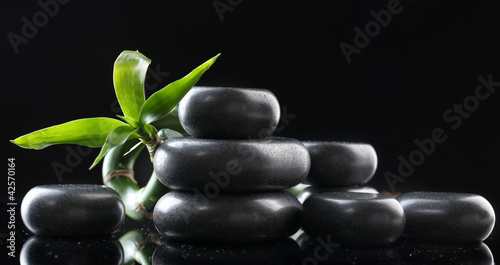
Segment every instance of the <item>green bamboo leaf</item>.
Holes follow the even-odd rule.
[[[137,138],[140,136],[134,132],[138,130],[128,125],[123,125],[117,127],[110,132],[105,141],[104,145],[103,145],[99,154],[89,169],[91,169],[96,166],[113,147],[123,144],[126,140],[131,139]]]
[[[196,83],[201,77],[206,70],[208,70],[220,55],[218,54],[201,65],[184,77],[168,85],[159,91],[150,96],[141,108],[139,116],[139,122],[142,124],[149,124],[162,118],[174,109],[175,107],[184,96]]]
[[[114,65],[113,80],[116,94],[121,108],[125,116],[135,118],[133,119],[138,119],[141,108],[145,101],[144,84],[148,67],[151,62],[151,60],[137,51],[128,51],[126,50],[121,53],[116,60]]]
[[[24,135],[13,140],[11,142],[23,148],[36,149],[42,149],[48,146],[59,144],[77,144],[92,147],[99,147],[104,145],[107,135],[114,129],[119,126],[126,124],[116,119],[101,117],[96,118],[88,118],[80,119],[57,125],[49,127]]]

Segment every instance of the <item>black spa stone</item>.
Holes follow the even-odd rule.
[[[160,234],[172,240],[194,243],[208,243],[231,244],[252,243],[268,241],[284,238],[293,234],[299,229],[299,220],[302,207],[294,195],[284,191],[249,193],[219,194],[211,198],[205,197],[204,195],[177,191],[172,191],[163,196],[158,202],[154,209],[153,218],[154,224]]]
[[[412,239],[433,242],[466,243],[480,242],[487,238],[493,229],[495,222],[495,213],[493,208],[489,202],[482,196],[474,194],[442,192],[410,192],[400,195],[397,199],[401,204],[406,214],[407,222],[404,236]]]
[[[29,230],[35,234],[40,236],[69,237],[91,237],[109,235],[113,234],[123,223],[125,216],[125,209],[124,204],[117,192],[108,187],[100,185],[78,184],[61,184],[59,185],[43,185],[32,188],[25,196],[22,202],[21,209],[21,216],[24,223]]]
[[[193,87],[179,103],[179,109],[178,113],[181,124],[186,131],[191,135],[198,138],[236,139],[257,138],[263,138],[271,135],[276,128],[280,118],[280,108],[278,100],[271,91],[263,89],[235,88],[226,87]]]
[[[400,237],[403,232],[405,224],[405,216],[402,208],[398,201],[389,195],[369,193],[339,192],[326,192],[322,193],[311,194],[303,203],[303,212],[301,220],[302,229],[314,239],[321,239],[346,245],[363,246],[381,246],[388,245],[396,241]]]
[[[361,143],[329,142],[303,141],[304,144],[308,150],[311,158],[311,166],[309,174],[304,183],[321,186],[342,186],[365,185],[373,176],[377,167],[377,155],[374,149],[370,144]]]
[[[327,187],[313,186],[309,186],[302,191],[298,194],[297,195],[298,200],[302,203],[312,194],[328,192],[350,192],[367,193],[371,193],[378,194],[379,193],[375,188],[367,186],[353,187]]]
[[[309,155],[306,149],[300,141],[288,138],[275,138],[240,140],[200,139],[194,138],[172,138],[167,140],[157,149],[154,159],[154,170],[159,179],[163,184],[172,189],[203,193],[207,195],[219,193],[236,192],[248,192],[278,190],[289,188],[298,184],[303,181],[309,171],[310,161]]]

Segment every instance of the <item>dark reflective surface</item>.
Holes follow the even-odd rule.
[[[66,264],[101,264],[118,265],[123,263],[123,249],[119,241],[113,238],[95,238],[91,239],[63,238],[47,238],[36,236],[31,236],[24,244],[21,250],[19,260],[21,265]]]
[[[380,247],[364,247],[346,246],[333,242],[331,238],[319,238],[315,240],[305,233],[303,233],[296,239],[302,250],[302,260],[300,264],[401,264],[401,258],[395,245]]]
[[[447,244],[429,243],[405,241],[406,242],[401,243],[398,250],[404,264],[460,264],[485,265],[494,264],[494,258],[492,253],[488,246],[484,243],[462,244]]]
[[[20,252],[19,260],[9,264],[76,264],[136,264],[135,258],[140,260],[142,264],[316,264],[445,264],[472,264],[476,265],[495,264],[492,252],[485,243],[469,244],[442,244],[401,240],[389,246],[383,247],[358,247],[341,245],[328,238],[315,240],[303,232],[286,239],[265,243],[242,245],[215,245],[189,244],[161,238],[151,225],[144,223],[138,230],[142,232],[143,238],[139,236],[134,239],[139,248],[121,247],[125,244],[121,238],[130,231],[122,230],[112,238],[81,239],[30,237],[26,240]],[[151,234],[159,237],[162,242],[144,243],[151,240]]]
[[[166,240],[155,250],[152,264],[159,265],[167,264],[171,265],[184,264],[272,264],[297,264],[301,257],[301,252],[297,243],[291,238],[271,242],[247,245],[198,245],[188,244]]]

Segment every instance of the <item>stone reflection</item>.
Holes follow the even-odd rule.
[[[331,237],[321,238],[315,240],[305,233],[303,233],[296,239],[302,251],[302,257],[299,264],[367,264],[371,265],[382,264],[386,265],[397,264],[402,264],[399,254],[395,246],[377,247],[366,247],[346,246],[335,243]]]
[[[37,236],[30,237],[24,244],[20,252],[20,264],[24,265],[35,264],[39,265],[50,264],[90,264],[125,265],[140,264],[144,265],[211,264],[256,264],[260,265],[319,264],[368,264],[372,265],[381,264],[387,265],[394,264],[416,265],[427,264],[437,264],[441,265],[454,264],[494,265],[494,257],[487,245],[483,243],[463,244],[450,244],[412,241],[404,239],[388,246],[380,247],[370,247],[348,246],[336,243],[334,238],[329,237],[314,239],[301,230],[293,237],[270,242],[254,244],[228,245],[195,244],[176,241],[164,238],[148,230],[134,229],[124,234],[118,239],[112,237],[108,238],[49,238]]]
[[[494,258],[492,253],[486,244],[482,243],[462,244],[448,244],[404,241],[399,246],[398,252],[399,252],[404,264],[437,264],[441,265],[452,264],[494,265]]]
[[[31,236],[24,244],[20,253],[20,264],[24,265],[65,264],[98,264],[121,265],[123,262],[123,250],[119,241],[113,238],[48,238],[37,236]]]
[[[411,265],[434,264],[444,265],[451,264],[490,265],[495,264],[493,254],[485,243],[462,244],[450,244],[412,241],[404,240],[399,241],[387,247],[366,247],[344,246],[334,242],[335,240],[331,238],[319,238],[315,240],[305,233],[301,233],[296,240],[302,251],[302,258],[299,264],[400,264]]]
[[[297,264],[301,257],[300,248],[293,239],[287,238],[282,240],[264,243],[243,245],[208,245],[198,244],[194,245],[170,240],[165,240],[155,251],[153,255],[153,264],[156,265],[170,264],[168,265],[187,264],[193,265],[196,264],[215,264],[219,265],[226,264],[257,264],[261,265],[268,264],[272,265],[289,264]]]

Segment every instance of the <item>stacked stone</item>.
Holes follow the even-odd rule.
[[[310,185],[297,195],[298,199],[302,203],[312,194],[320,192],[348,192],[379,193],[376,189],[365,185],[372,179],[377,167],[377,155],[374,149],[370,144],[364,143],[332,142],[324,141],[304,141],[303,143],[307,148],[311,158],[311,166],[310,171],[303,184]]]
[[[309,174],[304,182],[311,185],[298,194],[299,201],[303,204],[303,215],[301,219],[302,229],[310,236],[317,239],[351,245],[387,245],[397,240],[403,232],[405,223],[405,216],[402,208],[396,199],[390,196],[378,193],[375,189],[363,186],[373,177],[377,166],[377,154],[371,145],[362,143],[328,142],[303,142],[310,154],[311,160],[311,166]]]
[[[377,156],[372,146],[368,144],[361,144],[330,142],[303,142],[310,154],[311,160],[310,173],[304,182],[311,185],[296,196],[303,205],[303,214],[301,220],[302,229],[313,239],[357,246],[363,245],[374,246],[388,245],[403,237],[422,241],[456,243],[469,243],[480,242],[489,236],[495,224],[495,213],[490,203],[480,195],[459,193],[433,192],[410,192],[395,198],[388,195],[378,193],[375,189],[362,186],[372,178],[377,166]]]
[[[153,220],[158,231],[167,238],[188,242],[209,243],[247,243],[268,241],[290,236],[297,231],[300,226],[301,203],[292,194],[283,190],[302,183],[310,169],[310,159],[308,151],[300,141],[294,139],[270,137],[279,122],[280,108],[277,98],[269,90],[213,87],[194,87],[179,104],[179,118],[184,129],[193,137],[168,139],[157,150],[154,160],[154,170],[161,182],[173,190],[161,198],[154,209]]]

